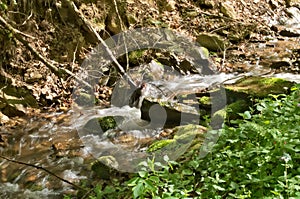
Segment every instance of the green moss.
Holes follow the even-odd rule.
[[[199,99],[199,103],[203,105],[211,105],[211,98],[207,96],[204,96]]]
[[[203,127],[197,125],[189,124],[191,125],[181,126],[176,128],[176,132],[174,138],[178,143],[185,144],[190,143],[197,137],[203,138],[204,133],[206,129]]]
[[[283,94],[288,92],[290,88],[294,85],[294,83],[280,78],[255,77],[245,77],[235,83],[235,84],[231,85],[227,85],[225,88],[229,91],[244,93],[245,93],[253,97],[258,97],[262,98],[266,97],[270,94]]]
[[[106,116],[108,117],[99,118],[98,121],[100,125],[101,128],[104,132],[110,129],[114,129],[117,125],[115,118],[112,116]]]
[[[145,50],[138,50],[130,52],[128,56],[129,60],[129,62],[135,65],[135,64],[139,64],[139,60],[140,62],[142,58],[143,58]]]
[[[119,119],[120,121],[119,117],[107,116],[108,117],[96,118],[92,119],[87,122],[84,126],[84,130],[88,133],[93,134],[99,134],[105,132],[110,129],[113,129],[117,127],[117,124],[116,119]]]
[[[77,104],[81,106],[90,106],[95,104],[95,97],[93,95],[82,92],[81,92],[77,98],[76,101]]]
[[[215,112],[212,117],[212,120],[215,120],[236,119],[240,116],[238,114],[243,112],[249,109],[249,104],[247,101],[243,100],[239,100],[235,102],[228,105],[224,108]]]
[[[204,136],[203,136],[206,131],[206,128],[198,125],[189,124],[191,125],[180,126],[175,128],[174,129],[175,134],[173,139],[161,140],[157,141],[150,145],[150,146],[147,151],[152,152],[157,151],[163,149],[169,150],[170,152],[174,152],[174,150],[178,150],[178,152],[182,150],[179,149],[183,148],[183,149],[189,146],[192,142],[196,141],[197,142],[202,141]]]
[[[177,142],[173,139],[168,139],[166,140],[159,140],[151,144],[147,150],[147,152],[153,152],[161,149],[171,144],[172,143]]]

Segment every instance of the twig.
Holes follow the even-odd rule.
[[[125,30],[125,26],[123,21],[122,20],[121,16],[119,12],[118,6],[116,0],[113,0],[116,13],[117,14],[121,29],[122,32],[126,31]],[[126,59],[126,69],[130,68],[129,67],[129,63],[128,50],[127,45],[126,38],[124,34],[122,34],[122,35],[124,42],[125,53]]]
[[[34,48],[29,44],[29,42],[24,39],[21,35],[25,34],[23,33],[22,33],[13,27],[8,23],[7,23],[5,19],[0,16],[0,23],[12,33],[13,33],[15,38],[19,41],[26,47],[41,61],[56,75],[60,77],[63,74],[61,73],[67,74],[75,78],[78,82],[82,83],[86,86],[90,88],[93,88],[90,84],[76,76],[76,75],[67,69],[57,67],[51,63],[45,58]]]
[[[39,166],[24,162],[16,160],[6,157],[2,155],[0,155],[0,158],[4,159],[10,162],[16,163],[18,164],[27,166],[32,167],[37,169],[42,170],[51,175],[66,183],[71,185],[75,188],[79,190],[82,190],[87,191],[86,189],[75,184],[63,178],[48,170],[43,167]]]
[[[75,50],[73,54],[73,59],[72,64],[71,68],[72,66],[72,71],[73,69],[75,64],[77,49],[78,51],[78,46],[79,42],[78,41],[75,49]]]
[[[93,34],[97,39],[102,44],[105,49],[116,66],[118,70],[125,80],[127,80],[130,85],[131,86],[136,88],[137,86],[130,77],[125,71],[124,69],[117,60],[116,58],[105,42],[100,36],[97,32],[92,26],[90,22],[85,18],[77,8],[75,4],[69,0],[64,0],[64,1],[69,7],[73,9],[73,12],[77,14],[78,16],[88,29],[89,31],[93,33]]]

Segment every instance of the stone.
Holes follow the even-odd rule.
[[[188,125],[178,126],[173,129],[174,133],[174,137],[171,139],[158,140],[153,143],[148,147],[147,152],[156,152],[161,151],[167,152],[170,157],[176,152],[177,153],[182,153],[189,147],[190,147],[203,142],[205,133],[207,132],[207,128],[204,127],[199,125],[189,124]]]
[[[285,28],[283,29],[278,33],[282,36],[291,37],[299,37],[300,35],[300,31],[299,29],[289,28]]]
[[[270,67],[276,69],[280,69],[282,67],[290,67],[291,65],[292,64],[288,61],[287,61],[281,60],[283,61],[276,61],[271,63]]]
[[[300,0],[285,0],[287,8],[288,7],[295,6],[299,6],[300,4]]]
[[[202,46],[206,48],[211,51],[220,51],[224,50],[226,46],[226,42],[218,35],[214,34],[204,33],[198,35],[196,41]]]
[[[228,105],[224,108],[215,112],[212,117],[212,120],[222,120],[220,121],[229,120],[233,120],[238,118],[239,117],[239,113],[241,113],[249,109],[250,104],[248,101],[244,100],[239,100],[235,102]]]
[[[103,156],[101,157],[100,157],[95,161],[91,164],[91,170],[94,171],[97,176],[101,179],[109,180],[111,178],[112,172],[113,171],[112,168],[117,169],[119,164],[113,156]]]
[[[225,2],[220,4],[220,10],[222,14],[223,12],[224,16],[234,19],[236,19],[237,18],[236,13],[234,9],[230,3],[229,2]]]
[[[4,114],[1,112],[0,113],[0,124],[4,124],[8,122],[9,121],[9,117]],[[1,141],[1,136],[0,139]]]
[[[239,80],[235,83],[231,85],[226,85],[225,87],[227,95],[242,94],[244,94],[250,97],[259,98],[263,98],[268,97],[269,94],[288,94],[289,90],[295,83],[279,78],[272,78],[256,76],[252,76],[254,77],[246,77]]]
[[[215,2],[212,0],[200,0],[199,3],[200,7],[206,9],[211,9],[215,7]]]
[[[193,123],[198,123],[199,121],[199,116],[200,118],[198,111],[194,107],[180,103],[149,98],[145,98],[142,104],[141,111],[141,119],[145,120],[150,121],[152,125],[157,126],[172,127],[184,124]]]

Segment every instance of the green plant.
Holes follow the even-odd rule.
[[[184,170],[180,171],[176,169],[178,163],[173,161],[169,160],[168,156],[164,156],[164,160],[168,165],[164,165],[159,162],[155,162],[155,159],[149,160],[140,164],[142,167],[137,176],[133,178],[129,181],[127,185],[132,188],[133,198],[153,198],[157,199],[164,198],[187,198],[193,192],[192,183],[193,179],[192,175],[193,175],[192,171],[188,170]]]
[[[165,165],[155,161],[155,158],[141,163],[139,172],[123,183],[118,180],[110,182],[108,185],[100,184],[93,189],[90,198],[96,199],[107,198],[153,198],[157,199],[186,198],[266,198],[300,198],[300,127],[300,84],[291,89],[293,92],[289,95],[270,95],[269,98],[263,99],[258,102],[252,110],[240,113],[241,119],[231,121],[230,125],[225,125],[220,131],[212,131],[211,134],[216,133],[220,134],[220,138],[216,143],[213,148],[204,158],[199,155],[199,149],[187,151],[185,155],[175,162],[164,156]]]
[[[207,156],[202,159],[195,150],[191,157],[187,157],[178,163],[164,166],[152,160],[142,163],[144,167],[140,171],[137,176],[131,179],[128,184],[132,189],[134,198],[236,198],[299,198],[300,194],[300,158],[299,154],[300,150],[300,104],[299,85],[292,89],[293,93],[290,95],[270,95],[270,97],[259,101],[254,109],[240,114],[244,119],[231,121],[231,126],[226,126],[218,132],[222,135],[211,152]],[[162,168],[159,170],[155,170],[155,165]]]

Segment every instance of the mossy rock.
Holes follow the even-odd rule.
[[[212,120],[217,121],[215,120],[220,120],[222,121],[227,120],[231,120],[236,119],[239,117],[239,113],[243,113],[245,111],[249,109],[250,104],[248,100],[239,100],[235,102],[228,105],[224,108],[215,112],[212,117]]]
[[[207,96],[203,96],[199,98],[199,102],[200,106],[205,107],[206,108],[211,107],[212,103],[211,97]]]
[[[147,152],[153,152],[161,149],[167,146],[168,146],[173,143],[176,142],[174,139],[168,139],[164,140],[159,140],[151,144],[147,150]]]
[[[202,143],[204,137],[204,133],[205,133],[207,129],[205,127],[197,125],[189,124],[191,125],[187,125],[176,127],[174,129],[175,134],[173,139],[159,140],[151,144],[146,152],[150,152],[163,151],[171,153],[175,153],[178,155],[188,148],[191,144],[193,145],[196,143]]]
[[[189,142],[196,137],[201,137],[202,139],[205,131],[206,133],[207,129],[204,127],[199,125],[195,125],[191,124],[189,125],[181,126],[177,127],[174,129],[175,133],[174,138],[175,140],[181,143],[187,143]]]
[[[88,121],[84,126],[84,130],[86,133],[95,134],[101,134],[111,129],[115,129],[117,126],[118,122],[122,120],[123,118],[124,117],[116,116],[108,116],[106,117],[98,118],[94,118]]]
[[[198,35],[196,41],[202,46],[206,48],[211,51],[220,51],[224,50],[227,45],[227,42],[222,38],[218,35],[214,34],[204,33]]]
[[[145,98],[142,104],[141,111],[141,119],[152,122],[157,123],[163,122],[164,127],[165,127],[169,128],[190,123],[199,123],[200,116],[199,115],[199,111],[194,107],[181,103],[173,102],[169,101],[165,101],[149,98]]]
[[[279,78],[275,78],[261,77],[256,76],[254,77],[246,77],[239,80],[235,83],[231,85],[226,85],[225,88],[227,93],[233,93],[231,92],[239,93],[243,93],[250,96],[250,97],[259,98],[263,98],[268,97],[269,94],[285,94],[289,93],[290,89],[295,83]]]
[[[33,96],[31,93],[32,92],[24,87],[18,87],[8,86],[4,88],[3,89],[0,93],[3,97],[2,99],[4,100],[7,105],[15,106],[16,105],[23,105],[26,107],[37,107],[37,101]]]
[[[102,179],[110,179],[111,175],[112,175],[113,171],[117,171],[115,169],[119,168],[118,167],[118,163],[116,159],[112,156],[103,156],[99,158],[91,164],[91,170],[94,171],[97,176]]]
[[[143,58],[146,52],[146,50],[138,50],[130,52],[128,56],[129,60],[129,64],[130,63],[134,65],[137,65],[141,63],[142,62],[142,58]]]
[[[78,105],[83,106],[93,106],[95,104],[96,100],[95,101],[95,96],[87,93],[81,92],[80,92],[75,101]]]

